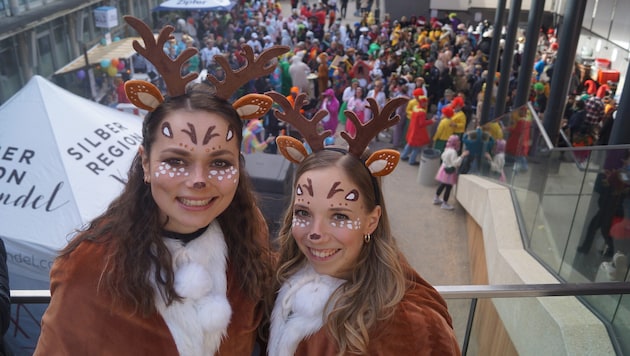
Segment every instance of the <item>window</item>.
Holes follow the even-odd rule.
[[[16,51],[18,47],[13,38],[0,41],[0,63],[3,63],[0,67],[0,104],[4,102],[21,89],[22,85],[21,71],[18,63],[19,63]]]

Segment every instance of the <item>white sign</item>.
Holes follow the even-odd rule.
[[[101,28],[112,28],[118,25],[118,21],[117,8],[113,7],[105,6],[95,8],[94,12],[95,26]]]

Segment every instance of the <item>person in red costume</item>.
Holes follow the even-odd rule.
[[[435,119],[428,119],[425,107],[428,101],[422,88],[416,88],[413,92],[416,102],[414,106],[410,109],[411,115],[408,130],[406,136],[407,143],[404,148],[401,154],[401,160],[408,160],[410,165],[419,165],[419,161],[417,161],[417,157],[422,151],[423,147],[428,145],[431,141],[428,130],[428,126],[435,123]]]
[[[506,142],[506,147],[505,152],[514,157],[515,161],[514,168],[514,172],[524,172],[528,170],[527,156],[531,145],[530,141],[531,119],[527,106],[522,106],[513,112],[513,122],[512,126],[508,128],[509,136]]]

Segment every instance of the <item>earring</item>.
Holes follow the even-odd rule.
[[[150,185],[150,181],[148,177],[149,176],[144,176],[144,183],[148,185],[149,183]]]
[[[365,234],[364,237],[364,241],[367,245],[371,240],[371,235],[369,234]]]

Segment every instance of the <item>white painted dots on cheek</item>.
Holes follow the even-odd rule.
[[[189,174],[190,173],[185,170],[185,168],[181,167],[177,168],[172,166],[165,162],[161,162],[158,167],[158,168],[154,174],[157,179],[161,176],[167,176],[172,178],[177,177],[184,176],[188,176]]]
[[[310,221],[307,221],[307,220],[294,215],[292,221],[292,227],[295,228],[304,228],[310,226]]]
[[[226,169],[211,169],[208,175],[208,179],[212,180],[215,179],[220,182],[225,181],[231,181],[235,184],[239,183],[238,182],[239,178],[238,170],[234,167],[230,167]]]
[[[343,228],[347,228],[349,230],[359,230],[361,227],[361,222],[359,217],[357,220],[349,220],[331,221],[330,225],[333,227]]]

